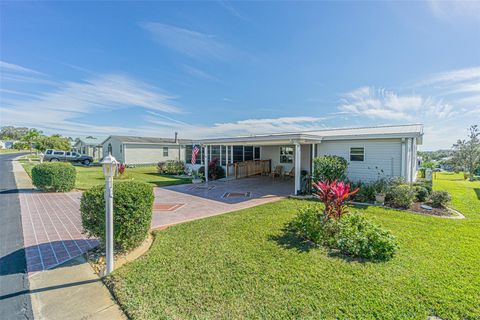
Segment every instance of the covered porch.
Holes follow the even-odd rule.
[[[291,187],[291,194],[298,194],[301,189],[301,172],[304,171],[311,176],[313,169],[313,159],[318,155],[318,146],[321,142],[321,137],[313,135],[303,134],[284,134],[217,139],[210,139],[202,140],[200,144],[202,149],[203,163],[209,163],[212,159],[217,158],[224,169],[226,174],[226,180],[239,179],[254,176],[270,176],[269,179],[289,179],[293,180]],[[205,175],[208,183],[208,166],[205,166],[206,170]]]

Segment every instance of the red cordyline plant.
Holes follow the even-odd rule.
[[[119,174],[123,175],[124,171],[125,173],[125,168],[126,168],[124,164],[120,163],[117,166]]]
[[[337,182],[337,180],[331,181],[326,180],[324,181],[313,182],[313,186],[317,190],[313,195],[320,199],[324,203],[325,207],[325,212],[328,217],[337,220],[346,212],[347,208],[345,203],[352,195],[356,194],[360,190],[357,188],[354,190],[350,191],[350,184],[343,181]]]

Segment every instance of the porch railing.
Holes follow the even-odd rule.
[[[239,162],[231,164],[226,165],[227,173],[228,177],[234,177],[235,179],[247,177],[260,174],[262,175],[271,173],[271,160],[251,160],[249,161]]]

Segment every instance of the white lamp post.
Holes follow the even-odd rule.
[[[103,172],[105,177],[106,183],[105,192],[106,214],[106,275],[110,274],[113,270],[114,259],[113,258],[113,178],[116,173],[117,169],[118,161],[110,154],[100,162],[103,167]]]

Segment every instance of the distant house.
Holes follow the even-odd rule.
[[[111,135],[101,143],[103,150],[103,157],[107,156],[110,152],[118,161],[128,165],[143,164],[156,164],[159,162],[170,160],[179,160],[184,161],[186,156],[185,151],[185,146],[190,143],[189,140],[178,139],[176,142],[175,139],[148,137],[124,136]]]
[[[14,140],[0,140],[0,149],[9,149],[13,148],[14,144],[18,141]]]
[[[102,142],[104,138],[98,138],[90,136],[86,137],[80,137],[76,139],[73,143],[72,147],[72,151],[75,151],[82,154],[92,156],[95,162],[96,161],[100,160],[103,156],[102,150],[102,146],[101,142]]]

